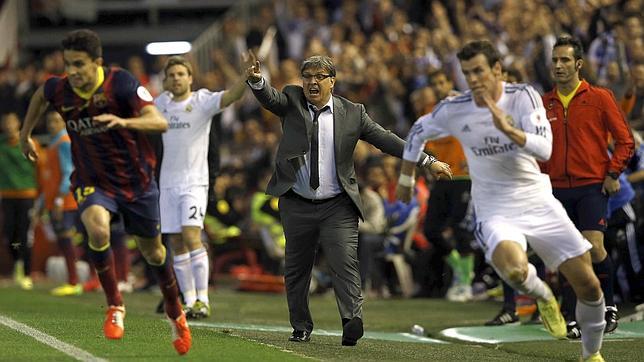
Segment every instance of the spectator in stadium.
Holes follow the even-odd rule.
[[[302,86],[286,86],[281,93],[268,85],[262,74],[259,61],[255,60],[247,70],[247,80],[255,96],[264,107],[281,117],[283,136],[277,151],[275,171],[267,187],[267,193],[280,198],[280,214],[286,238],[285,263],[285,281],[291,325],[294,329],[289,341],[308,342],[314,326],[308,304],[308,292],[312,268],[319,243],[332,270],[333,284],[343,325],[342,345],[354,346],[363,335],[362,298],[357,258],[358,230],[357,221],[364,216],[353,163],[353,152],[359,139],[371,143],[385,152],[400,157],[404,147],[403,141],[371,120],[363,106],[332,95],[336,79],[336,67],[327,56],[313,56],[303,61],[301,67]],[[451,176],[449,165],[423,154],[418,164],[437,176]]]
[[[34,287],[31,277],[31,247],[28,241],[28,232],[30,225],[29,213],[34,205],[34,201],[38,194],[37,177],[36,167],[22,156],[19,143],[20,121],[16,113],[7,113],[0,116],[0,128],[2,132],[0,136],[0,174],[0,197],[2,208],[4,237],[8,245],[14,264],[14,280],[22,289],[30,290]],[[40,148],[36,142],[33,148]]]
[[[397,194],[405,202],[412,197],[412,185],[407,181],[414,176],[414,168],[426,140],[452,135],[458,138],[464,148],[472,181],[472,194],[477,220],[474,234],[485,252],[486,257],[502,279],[519,291],[536,298],[546,328],[555,338],[566,338],[566,326],[555,297],[549,287],[537,277],[535,267],[527,261],[526,250],[527,242],[551,269],[558,269],[567,276],[579,294],[577,309],[578,320],[582,328],[582,356],[584,360],[603,361],[600,352],[605,324],[604,315],[604,299],[597,279],[592,270],[588,250],[592,247],[575,228],[559,202],[551,195],[547,178],[539,172],[536,159],[547,160],[551,152],[551,133],[544,108],[535,90],[527,85],[515,85],[502,82],[502,72],[499,53],[489,41],[473,41],[466,44],[458,54],[462,70],[472,92],[444,101],[434,112],[418,119],[410,131],[407,141]]]
[[[126,232],[136,236],[139,249],[146,260],[155,269],[165,304],[165,309],[172,331],[174,349],[180,354],[187,353],[191,345],[191,335],[179,299],[179,293],[171,266],[167,261],[167,251],[162,244],[159,227],[158,187],[154,179],[156,158],[145,132],[164,132],[168,127],[168,123],[154,105],[152,96],[130,73],[118,68],[104,68],[100,37],[91,30],[82,29],[69,32],[62,41],[67,76],[49,78],[32,97],[25,123],[20,133],[20,142],[24,156],[33,161],[37,160],[38,154],[31,136],[34,127],[50,104],[63,116],[71,139],[74,167],[71,180],[82,221],[89,237],[90,258],[97,270],[108,304],[103,330],[107,339],[122,339],[124,332],[125,308],[121,294],[117,288],[114,258],[109,242],[110,236],[109,227],[110,221],[117,212],[123,217]]]
[[[630,160],[629,165],[625,171],[627,175],[627,180],[633,189],[634,193],[634,197],[630,203],[633,209],[633,215],[636,219],[635,226],[635,237],[633,238],[627,234],[626,239],[628,247],[628,257],[623,259],[629,259],[630,268],[625,266],[627,279],[630,285],[630,300],[638,302],[644,301],[644,278],[641,277],[644,272],[644,251],[641,247],[641,242],[644,238],[644,145],[641,134],[635,130],[632,130],[634,136],[636,148],[635,154]],[[639,243],[631,244],[632,241],[639,241]],[[631,232],[627,228],[627,233]]]
[[[273,274],[279,275],[283,275],[284,256],[284,252],[286,240],[284,234],[279,213],[279,199],[265,193],[265,188],[272,173],[270,170],[265,170],[258,179],[256,187],[257,191],[252,195],[250,208],[252,223],[259,228],[259,232],[263,247],[264,253],[267,257],[263,263],[265,269]]]
[[[454,85],[445,72],[441,70],[437,70],[429,74],[430,84],[434,90],[439,101],[445,99],[445,98],[459,95],[460,93],[454,90]]]
[[[621,107],[626,115],[629,122],[632,127],[640,130],[644,130],[644,62],[634,64],[631,68],[631,86],[627,91],[621,103]]]
[[[73,169],[70,139],[65,128],[65,121],[56,111],[51,111],[46,114],[47,127],[52,138],[51,142],[47,147],[39,178],[40,183],[41,195],[38,202],[41,209],[36,211],[35,215],[41,214],[46,210],[49,214],[49,219],[56,234],[56,239],[59,249],[65,260],[68,282],[50,291],[55,296],[81,295],[84,287],[79,283],[76,267],[76,255],[72,241],[78,220],[77,205],[70,190],[70,177]]]
[[[553,139],[552,154],[549,160],[542,160],[542,171],[550,176],[554,195],[563,205],[570,218],[588,241],[592,244],[591,254],[594,271],[599,278],[606,302],[606,332],[613,332],[618,326],[617,308],[613,299],[613,268],[611,258],[606,252],[603,244],[607,221],[606,209],[609,196],[619,191],[619,177],[634,152],[634,141],[630,129],[611,92],[607,89],[593,86],[581,79],[579,73],[584,63],[582,45],[578,39],[566,36],[558,38],[553,48],[552,63],[552,73],[556,87],[542,97],[552,129]],[[575,319],[575,294],[572,289],[572,285],[564,280],[563,287],[562,311],[568,322],[569,338],[579,338],[579,327]],[[611,158],[607,152],[609,134],[614,142],[614,151]]]
[[[371,157],[365,162],[365,184],[360,186],[360,194],[363,201],[364,219],[359,220],[358,227],[358,254],[361,284],[364,291],[377,297],[385,296],[384,288],[384,282],[382,257],[387,223],[384,207],[384,198],[386,198],[386,178],[381,158]]]
[[[174,252],[173,265],[178,284],[185,304],[184,310],[188,318],[203,318],[211,316],[208,292],[209,272],[209,260],[207,250],[202,242],[201,237],[208,202],[209,170],[208,166],[209,134],[213,116],[242,97],[246,88],[245,79],[240,77],[237,83],[229,90],[213,92],[203,88],[192,92],[193,72],[191,63],[181,55],[169,58],[164,68],[167,79],[167,90],[155,99],[155,103],[169,122],[169,130],[162,135],[164,156],[162,160],[160,172],[160,192],[161,232],[169,235],[169,241]]]
[[[443,263],[443,258],[451,269],[453,278],[451,284],[445,296],[447,300],[463,302],[468,301],[472,298],[471,282],[473,277],[474,257],[470,243],[473,238],[463,223],[471,199],[470,194],[471,182],[467,167],[467,162],[460,142],[453,135],[429,141],[424,149],[439,159],[444,159],[452,166],[453,180],[435,180],[428,202],[428,209],[424,225],[424,231],[428,240],[435,248],[435,254],[431,264],[436,268],[436,264]],[[441,100],[459,94],[453,91],[453,84],[443,71],[439,70],[430,74],[430,83]]]
[[[608,205],[607,224],[607,228],[605,232],[605,246],[608,254],[616,257],[614,274],[624,276],[617,279],[617,286],[621,292],[622,301],[633,301],[633,296],[638,297],[640,293],[640,284],[642,283],[637,281],[637,277],[642,271],[642,262],[640,256],[635,230],[635,225],[638,218],[631,202],[635,197],[635,192],[632,186],[627,179],[626,173],[622,173],[619,178],[620,186],[620,190],[609,198]]]
[[[600,86],[607,87],[611,86],[615,80],[611,80],[611,67],[615,67],[617,75],[625,73],[628,68],[627,62],[626,47],[624,40],[626,36],[622,19],[616,19],[607,24],[607,29],[591,42],[588,48],[588,63]],[[621,94],[616,96],[621,99]]]

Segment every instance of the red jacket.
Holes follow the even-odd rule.
[[[553,138],[553,148],[550,160],[540,164],[542,172],[549,174],[553,188],[567,188],[602,183],[608,172],[622,173],[634,151],[634,141],[630,128],[611,91],[607,89],[590,85],[583,80],[568,107],[567,116],[555,88],[542,97],[546,112],[552,128]],[[608,153],[609,133],[616,145],[611,159]]]

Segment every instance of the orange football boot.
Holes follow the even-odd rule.
[[[191,347],[192,340],[185,313],[183,311],[181,315],[174,320],[167,316],[166,316],[168,320],[172,330],[173,345],[176,351],[181,355],[186,354]]]
[[[109,306],[108,310],[107,310],[103,328],[104,332],[106,338],[111,339],[122,339],[124,332],[124,328],[125,306]]]

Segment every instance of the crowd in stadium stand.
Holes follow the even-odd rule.
[[[394,1],[313,1],[283,0],[255,9],[247,26],[239,19],[229,17],[222,20],[223,41],[211,55],[216,70],[205,72],[196,71],[195,88],[223,89],[239,75],[240,54],[247,49],[257,50],[267,29],[275,25],[277,34],[273,50],[262,64],[271,84],[280,89],[287,84],[301,84],[299,63],[312,54],[326,54],[334,58],[338,71],[334,93],[363,104],[375,121],[403,137],[418,115],[418,109],[429,112],[441,96],[431,82],[431,75],[440,70],[448,77],[457,92],[466,91],[466,83],[461,73],[456,53],[463,44],[472,39],[490,39],[502,53],[504,69],[515,78],[531,84],[542,93],[554,88],[550,77],[550,56],[556,36],[566,33],[581,38],[586,51],[582,76],[591,83],[609,88],[614,94],[635,133],[644,131],[644,27],[641,16],[642,0],[534,1]],[[283,243],[275,214],[262,207],[270,199],[261,199],[280,134],[280,122],[275,116],[262,109],[248,91],[245,98],[216,118],[214,126],[217,157],[211,157],[217,177],[212,189],[205,231],[215,259],[213,269],[216,274],[227,269],[221,255],[233,255],[253,267],[279,274]],[[444,297],[452,281],[443,272],[448,255],[427,257],[436,248],[424,237],[422,223],[433,181],[419,182],[419,198],[413,206],[399,205],[393,195],[398,176],[396,159],[383,156],[370,146],[359,145],[355,153],[356,169],[367,198],[383,199],[385,211],[369,227],[361,226],[361,231],[378,236],[362,244],[361,261],[371,267],[362,275],[367,297],[384,297],[393,294]],[[21,62],[16,68],[0,70],[0,114],[13,112],[24,118],[29,98],[48,76],[65,72],[61,52],[55,51],[36,60]],[[627,179],[637,191],[631,202],[640,218],[636,225],[641,261],[644,249],[644,160],[638,162],[644,151],[641,142]],[[129,70],[156,96],[163,90],[163,65],[166,57],[159,56],[147,69],[141,57],[133,55],[126,64],[117,64]],[[619,283],[622,301],[644,300],[644,270],[628,278],[625,267]],[[474,280],[483,290],[492,285],[479,256]],[[626,264],[618,232],[613,240],[607,239],[606,244]],[[404,268],[397,267],[394,255],[402,256],[403,263],[411,266],[412,282],[410,291]],[[328,282],[321,264],[316,274],[316,284],[321,291]],[[415,218],[410,240],[403,227],[409,214]],[[268,230],[269,242],[262,242],[262,230]],[[415,109],[412,93],[422,106]],[[46,133],[43,121],[38,132]]]

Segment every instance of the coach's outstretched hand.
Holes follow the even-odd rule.
[[[437,179],[443,179],[447,178],[452,179],[452,173],[449,164],[437,160],[429,164],[424,168],[429,171],[432,176]]]
[[[259,82],[262,78],[259,59],[258,60],[252,50],[248,50],[248,54],[242,54],[244,64],[247,65],[246,70],[246,77],[249,82],[254,83]]]

